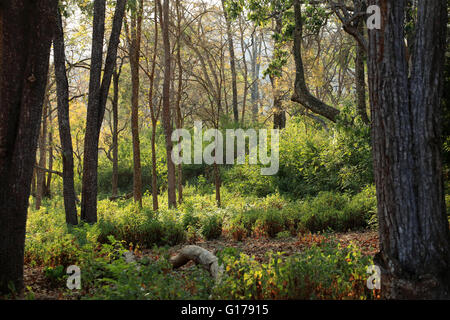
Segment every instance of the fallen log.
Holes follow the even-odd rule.
[[[171,263],[174,269],[176,269],[184,265],[192,260],[197,264],[201,265],[207,270],[208,270],[212,277],[217,281],[219,280],[223,272],[223,266],[218,264],[218,258],[214,254],[207,250],[201,247],[194,245],[188,245],[181,249],[179,253],[175,256],[170,259],[170,263]]]

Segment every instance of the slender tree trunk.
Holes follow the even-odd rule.
[[[118,114],[119,87],[119,82],[121,70],[116,70],[113,75],[113,86],[114,90],[112,106],[113,118],[112,146],[112,158],[113,162],[112,183],[112,196],[115,197],[118,195],[118,121],[119,123]]]
[[[155,73],[156,63],[158,44],[158,19],[157,21],[159,7],[158,6],[159,0],[155,0],[154,29],[155,30],[153,52],[153,58],[151,67],[151,71],[149,76],[150,86],[148,94],[149,105],[151,113],[152,129],[151,139],[152,159],[152,192],[153,210],[156,211],[159,209],[158,200],[157,171],[156,154],[156,136],[157,120],[159,116],[160,106],[156,112],[153,90],[157,85],[155,83]]]
[[[273,125],[274,129],[283,129],[286,124],[286,113],[284,109],[283,110],[282,99],[279,87],[280,76],[276,75],[271,75],[270,78],[272,87],[273,97]],[[282,30],[282,17],[278,14],[275,18],[276,27],[275,28],[275,33],[281,36]],[[275,40],[275,48],[279,48],[280,44],[277,37]],[[279,70],[281,75],[282,70]]]
[[[249,88],[248,77],[248,69],[246,55],[246,47],[244,37],[244,31],[242,25],[242,18],[240,15],[239,19],[240,35],[240,42],[242,54],[243,64],[244,89],[242,106],[241,119],[241,124],[243,125],[244,123],[246,110],[247,98]]]
[[[39,167],[37,170],[37,183],[36,194],[35,209],[39,210],[41,206],[42,200],[44,196],[45,180],[45,170],[42,169],[46,167],[47,140],[46,142],[47,134],[47,128],[48,108],[49,104],[48,97],[48,93],[44,103],[41,124],[41,128],[39,140],[39,161],[38,163]]]
[[[170,97],[171,69],[171,51],[169,33],[169,27],[170,23],[169,18],[169,0],[164,0],[164,5],[162,6],[160,0],[158,1],[163,42],[164,46],[164,73],[163,96],[163,100],[162,119],[165,135],[167,159],[168,171],[168,203],[169,207],[176,207],[176,183],[175,166],[172,160],[172,154],[173,144],[171,139],[172,131],[171,120]]]
[[[182,87],[183,83],[183,70],[181,56],[181,21],[182,17],[180,7],[180,0],[176,0],[177,24],[177,53],[176,53],[178,73],[178,85],[176,102],[177,124],[177,129],[181,129],[183,124],[182,114],[181,109]],[[181,163],[177,165],[177,179],[178,199],[178,203],[181,204],[183,200],[183,176],[182,165]],[[182,146],[179,144],[179,153]]]
[[[234,45],[231,27],[231,22],[228,16],[225,5],[225,0],[221,0],[222,4],[222,7],[226,23],[226,27],[228,42],[228,46],[230,57],[230,66],[232,77],[233,109],[234,122],[239,123],[238,101],[237,92],[237,86],[236,65],[235,60]]]
[[[254,35],[253,38],[253,43],[252,64],[251,68],[252,80],[251,94],[252,112],[252,116],[254,121],[258,121],[259,105],[259,80],[260,64],[260,60],[262,44],[262,36]]]
[[[443,85],[443,66],[445,53],[447,10],[445,1],[435,0],[418,2],[417,19],[414,46],[410,65],[407,58],[404,36],[405,1],[400,0],[390,1],[371,1],[381,7],[382,23],[381,30],[369,30],[368,62],[375,180],[377,189],[380,249],[374,261],[382,270],[381,286],[384,297],[398,299],[429,299],[450,298],[450,235],[445,206],[442,174],[441,151],[441,126],[440,101]]]
[[[56,84],[57,90],[58,118],[59,133],[62,151],[61,151],[63,166],[63,190],[66,219],[66,224],[77,225],[78,221],[76,203],[76,195],[74,181],[74,171],[73,148],[70,126],[69,107],[69,88],[65,63],[65,49],[62,19],[60,12],[58,12],[54,40],[54,56]]]
[[[89,223],[95,223],[97,220],[97,194],[98,188],[97,184],[98,148],[100,132],[104,116],[107,97],[113,72],[116,64],[117,52],[122,25],[123,18],[125,10],[126,0],[118,0],[116,6],[113,22],[113,25],[108,48],[103,77],[101,82],[102,60],[105,17],[105,0],[95,0],[94,5],[94,14],[91,67],[90,72],[89,98],[86,125],[86,129],[84,149],[84,161],[82,185],[81,219]]]
[[[53,138],[52,121],[52,117],[50,112],[49,117],[49,125],[50,123],[48,130],[48,168],[49,170],[47,174],[47,178],[45,184],[44,193],[44,197],[49,199],[52,197],[51,190],[51,186],[53,174],[52,175],[53,167]]]
[[[355,81],[356,91],[357,105],[357,109],[362,121],[366,124],[370,123],[367,112],[366,97],[365,67],[365,55],[366,55],[364,47],[357,41],[355,40],[356,49],[355,66]],[[364,25],[362,19],[359,22],[358,29],[361,34],[365,33],[364,32]]]
[[[55,16],[57,1],[49,1],[37,0],[33,1],[17,0],[15,1],[2,1],[0,8],[0,182],[0,293],[7,293],[12,286],[19,293],[23,287],[23,266],[25,235],[28,203],[33,170],[36,158],[37,142],[48,73],[50,49],[52,37],[52,26],[56,23]]]
[[[133,189],[134,201],[138,203],[141,208],[142,206],[142,179],[141,156],[140,148],[139,125],[139,89],[140,85],[139,70],[139,65],[141,42],[142,16],[143,14],[143,0],[139,0],[139,7],[132,13],[131,22],[131,42],[129,46],[130,48],[130,59],[132,83],[131,112],[131,123],[133,147],[133,164],[134,168],[133,173]]]

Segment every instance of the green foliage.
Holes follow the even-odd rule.
[[[53,286],[61,285],[66,277],[64,266],[60,265],[59,266],[53,267],[46,267],[44,270],[44,275],[45,277],[50,283]]]
[[[298,254],[285,258],[282,253],[268,253],[268,263],[259,263],[254,258],[242,253],[238,254],[234,251],[218,253],[223,262],[226,270],[221,282],[214,289],[213,298],[222,299],[373,299],[375,293],[368,290],[365,283],[367,277],[366,268],[373,264],[370,257],[365,256],[353,245],[344,248],[332,242],[327,241],[316,245]]]
[[[190,269],[186,274],[182,274],[172,271],[172,266],[169,261],[169,256],[167,251],[163,249],[159,249],[150,257],[146,257],[135,262],[127,264],[123,258],[112,261],[109,264],[104,261],[99,262],[98,269],[103,271],[102,276],[95,279],[93,286],[95,289],[94,294],[88,299],[123,300],[157,300],[180,299],[207,299],[211,290],[213,283],[212,279],[205,270],[195,267]]]
[[[222,233],[222,218],[217,215],[208,215],[203,219],[201,233],[205,239],[210,240],[215,239],[220,237]]]

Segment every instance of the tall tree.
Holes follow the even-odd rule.
[[[39,127],[48,74],[50,50],[53,33],[49,32],[56,22],[55,17],[58,1],[40,0],[1,1],[0,8],[0,182],[0,293],[7,293],[11,287],[19,292],[23,287],[23,266],[26,223],[28,203],[39,132]]]
[[[70,125],[69,108],[69,87],[65,62],[65,49],[62,19],[60,12],[58,10],[53,45],[54,54],[55,74],[57,91],[58,119],[59,131],[61,146],[61,151],[63,167],[63,190],[66,219],[66,223],[73,225],[78,223],[76,203],[76,196],[74,182],[74,166],[72,141]]]
[[[130,33],[127,28],[127,35],[129,47],[132,83],[131,112],[131,126],[133,146],[133,189],[134,201],[138,203],[142,208],[142,180],[141,157],[140,147],[139,126],[139,91],[140,87],[139,66],[141,42],[142,26],[143,8],[144,4],[143,0],[136,1],[136,6],[131,13]],[[131,32],[131,37],[128,36]]]
[[[406,0],[368,1],[381,8],[381,29],[369,30],[368,64],[375,180],[377,189],[380,247],[380,251],[374,260],[382,269],[382,294],[387,298],[450,298],[450,233],[445,208],[441,156],[441,111],[440,100],[443,90],[443,69],[446,47],[447,11],[446,1],[438,0],[418,1],[413,47],[409,49],[411,56],[408,60],[405,40],[405,18]]]
[[[82,187],[81,219],[89,223],[95,223],[97,220],[97,182],[98,150],[100,131],[104,116],[107,98],[113,72],[116,64],[117,52],[124,14],[127,0],[118,0],[116,6],[113,23],[102,80],[101,79],[104,32],[105,28],[105,12],[106,0],[95,0],[94,5],[93,31],[90,76],[88,106],[86,122],[86,132],[85,136]]]
[[[36,176],[36,184],[37,182],[36,188],[35,209],[38,210],[40,209],[42,200],[44,196],[45,182],[45,170],[47,162],[46,156],[47,152],[47,141],[48,121],[49,99],[49,89],[47,84],[46,95],[44,101],[42,116],[41,121],[41,128],[39,137],[38,141],[39,151],[39,158],[37,171]]]
[[[170,98],[171,70],[171,59],[172,54],[171,50],[169,28],[170,24],[169,17],[170,17],[169,0],[164,0],[163,6],[160,0],[158,0],[158,8],[162,33],[164,52],[164,74],[162,112],[162,119],[165,135],[168,172],[168,203],[169,207],[176,207],[177,204],[176,199],[176,184],[175,165],[172,159],[172,154],[173,144],[171,139],[172,131],[171,117]]]
[[[221,0],[222,4],[222,7],[226,24],[226,30],[228,41],[228,47],[230,58],[230,66],[232,77],[232,104],[234,120],[235,124],[239,122],[238,101],[237,86],[236,63],[234,49],[234,45],[233,36],[231,28],[231,21],[226,8],[226,0]]]

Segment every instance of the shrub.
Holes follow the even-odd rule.
[[[316,245],[298,254],[286,258],[280,253],[268,253],[269,263],[258,263],[254,257],[232,251],[219,253],[219,259],[225,265],[225,272],[220,283],[214,289],[212,298],[219,299],[372,299],[376,297],[376,293],[366,289],[366,268],[373,264],[372,259],[364,255],[353,245],[344,248],[332,242],[323,242],[320,246]]]
[[[205,239],[210,240],[215,239],[220,237],[222,233],[222,219],[217,215],[208,215],[202,220],[202,224],[201,233]]]
[[[272,238],[276,236],[280,232],[284,229],[284,222],[279,210],[274,209],[270,209],[265,211],[263,215],[257,219],[254,229],[255,234],[258,236],[267,236]]]

